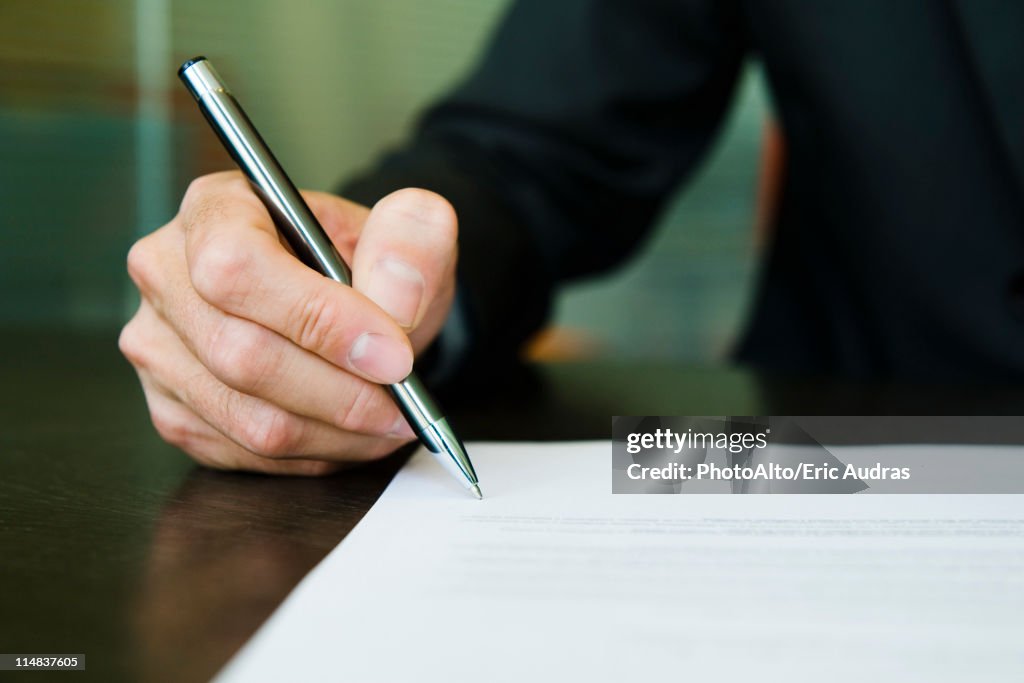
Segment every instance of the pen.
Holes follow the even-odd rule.
[[[200,109],[269,212],[277,228],[301,261],[321,274],[345,285],[351,285],[351,274],[320,224],[227,87],[207,59],[200,56],[184,62],[178,71],[179,76],[196,100]],[[444,467],[478,498],[482,498],[477,475],[461,441],[452,430],[446,418],[416,375],[412,372],[404,381],[387,386],[399,408],[422,442],[438,459]]]

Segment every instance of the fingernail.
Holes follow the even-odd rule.
[[[353,367],[379,383],[386,384],[401,382],[411,372],[412,362],[411,353],[406,346],[384,335],[373,333],[363,333],[353,344],[349,353],[349,361]]]
[[[411,328],[415,323],[423,297],[425,286],[425,281],[420,271],[403,261],[392,258],[384,258],[376,263],[371,270],[368,284],[364,293],[394,319],[402,327]]]

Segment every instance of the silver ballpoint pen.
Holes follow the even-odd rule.
[[[229,90],[206,58],[200,56],[184,62],[177,73],[196,100],[200,109],[271,215],[277,228],[302,262],[327,277],[346,285],[351,285],[351,274],[322,227]],[[404,381],[388,387],[398,406],[423,443],[438,459],[445,468],[478,498],[482,498],[477,475],[461,441],[452,430],[447,420],[416,375],[412,372]]]

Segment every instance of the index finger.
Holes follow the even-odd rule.
[[[413,353],[408,340],[399,326],[374,303],[351,288],[323,276],[301,263],[281,246],[269,214],[240,175],[208,176],[204,183],[189,192],[181,208],[186,234],[186,254],[192,286],[205,301],[222,310],[265,326],[336,365],[377,383],[398,383],[412,371]]]

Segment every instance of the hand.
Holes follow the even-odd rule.
[[[204,175],[191,184],[173,221],[135,243],[128,256],[128,272],[141,293],[141,307],[121,332],[119,347],[138,372],[154,425],[161,436],[203,464],[217,468],[313,475],[328,473],[346,463],[382,457],[415,437],[383,385],[403,380],[411,371],[414,354],[424,349],[440,331],[454,297],[457,222],[449,202],[426,190],[404,189],[385,197],[372,210],[330,194],[307,192],[303,196],[352,270],[353,288],[336,283],[300,263],[280,242],[271,218],[239,172]]]

